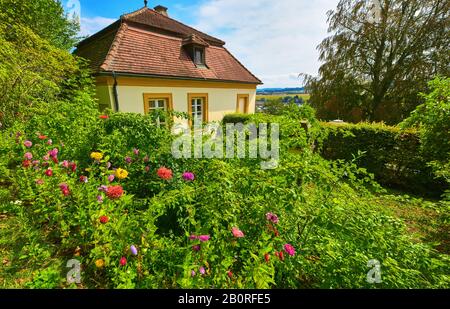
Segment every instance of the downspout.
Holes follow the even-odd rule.
[[[118,97],[117,84],[117,80],[115,71],[112,72],[114,80],[113,91],[114,101],[115,111],[118,112],[119,112],[119,102]]]

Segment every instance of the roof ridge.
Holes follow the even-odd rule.
[[[177,20],[159,13],[156,11],[147,7],[144,7],[134,12],[122,15],[121,18],[126,19],[133,17],[142,13],[146,11],[148,11],[152,13],[153,14],[157,14],[161,17],[177,23],[178,24],[188,28],[197,32],[207,37],[209,37],[213,39],[212,41],[216,41],[216,42],[221,44],[224,45],[227,43],[222,40],[217,38],[196,29]]]
[[[144,7],[140,9],[130,13],[124,14],[121,15],[120,18],[128,18],[133,17],[146,10],[146,9],[150,10],[152,10],[147,7]]]
[[[263,82],[257,77],[248,69],[230,52],[227,48],[222,46],[221,48],[223,48],[234,60],[242,66],[242,68],[243,68],[253,77],[258,81],[261,83],[259,84],[263,84]]]
[[[219,41],[225,45],[226,42],[225,42],[222,40],[212,36],[208,34],[198,30],[190,26],[183,23],[168,16],[163,15],[161,14],[163,17],[171,20],[177,23],[189,28],[190,29],[200,33],[204,35],[212,38],[218,41]],[[150,10],[158,14],[160,14],[153,10]]]
[[[101,64],[100,69],[107,71],[108,68],[113,60],[121,40],[124,34],[128,28],[128,26],[126,23],[122,23],[116,34],[114,39],[108,52],[103,63]]]

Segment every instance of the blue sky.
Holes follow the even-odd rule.
[[[299,73],[306,73],[316,75],[320,65],[318,58],[317,46],[327,35],[326,12],[336,7],[339,0],[189,0],[149,0],[149,8],[160,4],[169,8],[169,16],[193,27],[226,41],[226,46],[241,62],[264,82],[264,87],[294,87],[301,86],[301,82],[298,78]],[[132,12],[144,6],[144,0],[61,0],[68,12],[79,11],[81,15],[81,22],[82,34],[87,35],[93,34],[118,19],[122,14]]]

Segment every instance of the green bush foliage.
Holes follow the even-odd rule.
[[[388,215],[381,206],[373,202],[368,187],[376,187],[370,175],[352,163],[326,161],[306,147],[300,152],[291,152],[292,142],[288,142],[296,119],[291,124],[282,122],[280,131],[284,132],[279,167],[273,170],[260,170],[259,163],[249,159],[220,159],[174,160],[161,145],[168,142],[169,131],[161,132],[145,116],[116,114],[107,119],[94,119],[100,140],[84,156],[89,163],[76,162],[71,156],[74,151],[61,146],[61,140],[24,135],[12,136],[6,139],[15,170],[21,203],[13,206],[19,217],[27,218],[28,226],[43,227],[47,243],[57,244],[57,251],[42,251],[44,247],[39,243],[30,244],[29,252],[39,251],[40,257],[57,254],[65,259],[79,259],[82,265],[82,286],[94,288],[332,288],[373,288],[450,287],[448,260],[425,245],[412,242],[401,222]],[[29,287],[68,286],[55,275],[55,267],[39,270]],[[366,282],[367,262],[372,259],[380,260],[382,267],[382,282],[376,285]],[[293,138],[308,145],[308,139],[304,130],[300,129]],[[132,141],[133,129],[149,129]],[[154,134],[149,145],[147,133]]]
[[[438,77],[429,83],[429,93],[420,93],[421,97],[425,100],[424,104],[420,105],[411,113],[410,117],[400,125],[405,128],[414,127],[418,129],[420,133],[421,147],[421,152],[425,157],[429,164],[433,169],[437,177],[443,179],[450,185],[450,78]]]
[[[327,132],[327,138],[323,139],[322,152],[324,158],[332,160],[342,159],[356,162],[358,166],[366,168],[368,172],[373,173],[378,181],[388,186],[399,188],[412,192],[438,196],[445,190],[445,184],[441,181],[435,179],[432,169],[428,166],[427,161],[421,150],[420,136],[416,130],[401,130],[400,128],[377,124],[362,123],[357,125],[351,124],[339,124],[325,123],[321,124]]]
[[[249,114],[242,114],[237,113],[233,114],[229,114],[225,115],[222,121],[225,124],[229,123],[236,124],[240,123],[244,124],[248,122],[251,118],[251,115]]]

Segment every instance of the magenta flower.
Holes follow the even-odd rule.
[[[32,160],[32,164],[35,166],[39,165],[40,161],[38,160],[34,160],[33,162]]]
[[[98,195],[97,198],[98,203],[101,203],[99,204],[103,203],[103,202],[104,199],[102,195]]]
[[[210,236],[208,235],[202,235],[197,238],[202,242],[207,242],[210,238]]]
[[[137,157],[139,154],[139,149],[135,148],[134,147],[133,152]]]
[[[61,165],[65,168],[69,168],[69,162],[66,160],[64,160]]]
[[[193,173],[189,172],[184,172],[182,176],[185,181],[193,181],[195,179],[195,175]]]
[[[294,256],[296,254],[295,249],[292,245],[288,244],[285,244],[284,247],[284,249],[286,252],[287,253],[291,256]]]
[[[234,227],[232,228],[232,232],[234,236],[234,237],[239,238],[243,238],[245,236],[243,232],[236,227]]]
[[[25,152],[24,158],[27,160],[31,160],[33,157],[32,153],[28,152],[26,154]]]
[[[195,277],[196,273],[193,269],[191,272],[191,277]]]
[[[109,175],[108,177],[108,181],[111,182],[113,182],[115,178],[115,176],[113,175]]]
[[[197,252],[201,250],[201,246],[199,245],[195,245],[192,247],[193,251],[196,251]]]
[[[28,140],[24,142],[24,146],[28,148],[32,147],[33,143],[30,141]]]
[[[88,177],[86,176],[80,176],[80,182],[87,183],[88,183]]]
[[[131,253],[135,256],[139,255],[138,254],[138,252],[137,248],[133,245],[131,245],[130,248]]]
[[[50,151],[48,153],[49,156],[54,158],[57,157],[59,150],[56,148],[55,148]]]
[[[278,216],[270,212],[266,214],[266,219],[269,221],[274,222],[272,223],[276,224],[280,221],[279,220]]]
[[[50,159],[48,155],[45,155],[43,158],[44,161],[49,161],[49,159]]]
[[[130,164],[132,162],[132,158],[128,156],[125,158],[126,163]]]
[[[199,272],[201,275],[204,275],[206,272],[204,267],[202,267],[204,266],[200,267]]]
[[[68,185],[65,183],[63,183],[59,185],[60,190],[65,191],[63,190],[68,190]]]
[[[191,240],[195,240],[198,239],[198,236],[191,234],[193,235],[190,235],[189,239]]]

